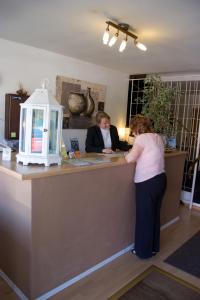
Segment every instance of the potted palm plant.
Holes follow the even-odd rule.
[[[138,99],[143,105],[142,114],[148,117],[153,120],[155,132],[159,133],[165,138],[167,146],[171,148],[176,148],[176,139],[173,126],[172,113],[172,104],[175,98],[176,92],[174,88],[168,86],[161,80],[160,76],[156,75],[148,75],[145,80],[143,95],[142,99]]]

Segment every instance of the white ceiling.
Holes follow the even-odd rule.
[[[0,0],[0,38],[11,40],[66,55],[131,74],[137,73],[166,72],[200,71],[200,28],[199,24],[200,14],[200,0],[125,0],[121,1],[113,0],[72,0]],[[132,45],[130,40],[124,53],[119,53],[116,44],[112,49],[102,44],[102,36],[105,29],[105,20],[110,20],[118,22],[124,22],[130,24],[140,39],[148,48],[148,52],[143,52]]]

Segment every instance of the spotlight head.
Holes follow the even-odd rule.
[[[119,32],[118,32],[114,35],[113,36],[110,40],[108,45],[111,47],[115,44],[118,38],[119,34]]]
[[[109,27],[108,25],[103,35],[103,44],[106,45],[108,44],[109,36]]]
[[[127,35],[126,38],[122,40],[121,44],[119,48],[119,52],[123,52],[125,50],[127,43],[127,39],[128,41]]]
[[[143,51],[147,51],[147,47],[143,44],[139,42],[136,40],[135,39],[135,43],[136,47]]]

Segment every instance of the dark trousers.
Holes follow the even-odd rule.
[[[158,252],[160,247],[160,214],[162,199],[164,195],[166,187],[166,176],[164,172],[144,182],[136,183],[136,216],[135,239],[135,250],[137,255],[142,258],[148,258],[152,256],[152,252]]]

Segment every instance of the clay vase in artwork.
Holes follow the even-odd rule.
[[[91,117],[94,111],[95,107],[95,103],[91,95],[91,88],[88,87],[87,90],[86,98],[86,102],[87,104],[86,109],[84,113],[85,116],[90,117]]]
[[[87,102],[85,98],[84,94],[76,92],[71,92],[68,99],[68,104],[70,113],[75,116],[78,116],[86,110],[87,106]]]

